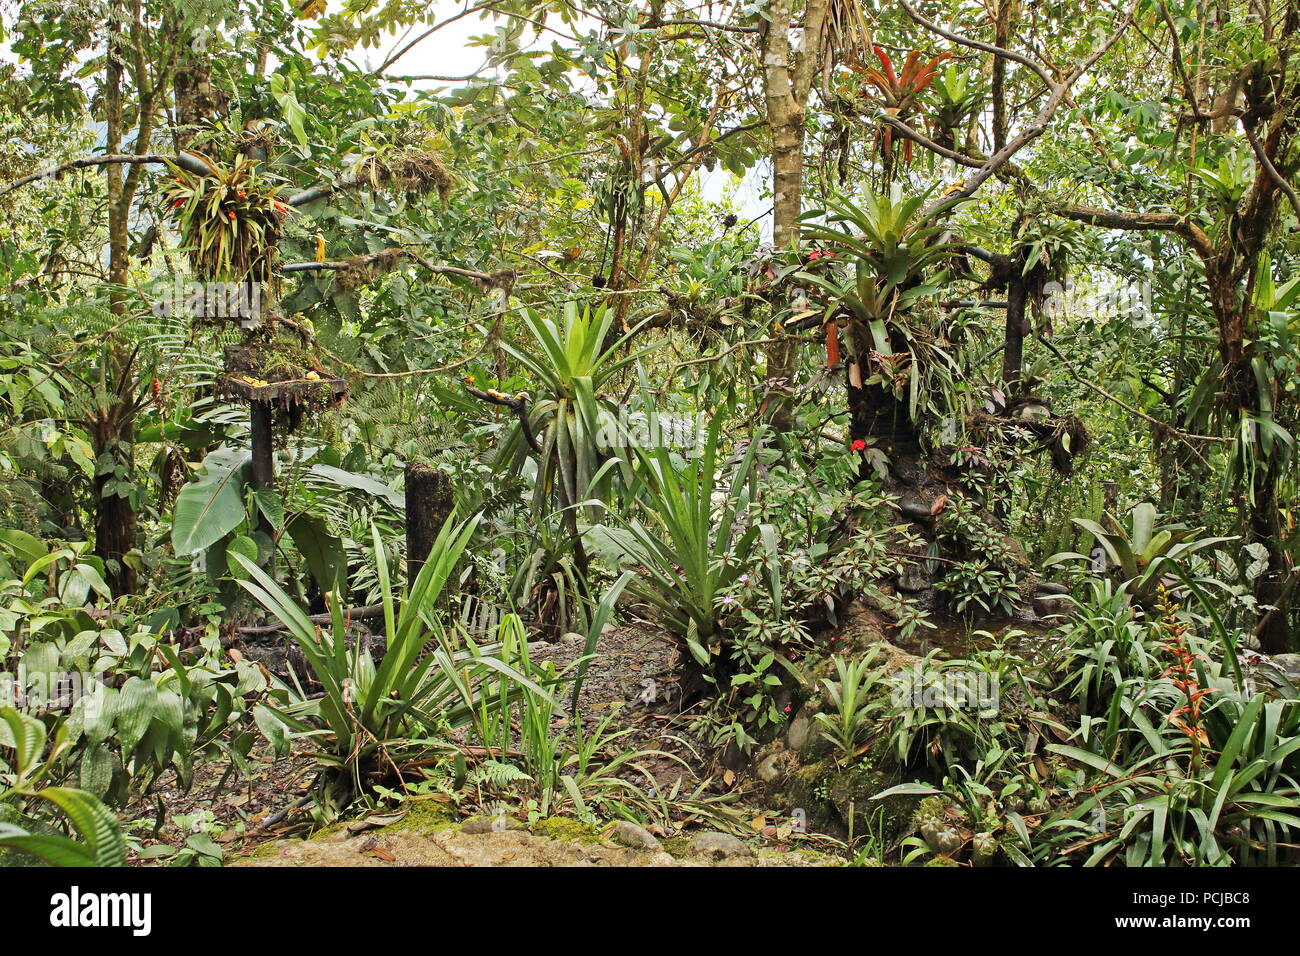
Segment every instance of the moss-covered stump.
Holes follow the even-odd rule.
[[[798,767],[787,779],[784,792],[792,811],[803,809],[809,830],[828,832],[841,836],[873,836],[891,845],[912,829],[911,818],[918,798],[899,794],[876,800],[878,795],[904,781],[895,769],[882,769],[866,756],[859,761],[845,766],[831,757]]]

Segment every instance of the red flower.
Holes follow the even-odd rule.
[[[179,208],[185,204],[186,200],[183,198],[177,198],[173,203],[173,208]]]
[[[851,450],[857,452],[861,452],[865,450],[867,446],[864,440],[859,439],[854,441],[851,446]]]

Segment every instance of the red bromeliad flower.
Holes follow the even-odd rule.
[[[904,120],[920,97],[932,84],[940,64],[953,56],[953,52],[944,52],[926,61],[920,51],[912,50],[907,53],[901,71],[896,71],[888,53],[880,45],[873,45],[871,49],[881,64],[881,69],[869,69],[861,63],[849,63],[850,69],[864,74],[866,80],[875,90],[875,97],[884,112]],[[892,128],[887,125],[881,130],[884,149],[892,149]],[[911,140],[904,140],[904,160],[911,161]]]
[[[1208,737],[1201,725],[1201,709],[1203,699],[1214,692],[1213,688],[1201,687],[1195,666],[1196,658],[1187,646],[1185,635],[1190,627],[1176,617],[1180,606],[1173,602],[1168,592],[1162,586],[1160,594],[1162,649],[1173,661],[1162,673],[1184,697],[1184,702],[1169,715],[1168,720],[1188,737],[1192,745],[1192,764],[1199,767],[1201,747],[1208,744]]]
[[[852,441],[851,450],[855,452],[864,452],[867,446],[865,441],[861,439]]]

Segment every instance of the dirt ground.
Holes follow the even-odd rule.
[[[721,794],[740,784],[717,765],[715,751],[693,731],[700,715],[682,709],[677,650],[665,633],[644,623],[609,629],[600,639],[596,657],[589,665],[579,700],[579,710],[587,732],[608,718],[607,732],[630,731],[618,741],[620,748],[662,752],[637,761],[665,792],[679,781],[686,793],[705,783],[709,794]],[[135,857],[141,862],[167,862],[166,847],[181,848],[193,833],[204,833],[222,848],[228,862],[255,852],[264,844],[305,835],[312,827],[306,808],[297,806],[309,792],[312,780],[312,760],[299,754],[275,761],[266,751],[252,753],[250,780],[226,773],[228,765],[224,759],[197,767],[193,786],[183,792],[169,774],[151,794],[130,807],[127,816],[139,845]],[[560,672],[582,656],[583,643],[575,634],[554,643],[537,642],[530,645],[530,657],[537,663],[551,661]],[[619,852],[588,854],[587,863],[611,865],[646,865],[648,857],[622,859]],[[412,860],[442,858],[460,845],[450,843],[438,851],[417,841],[408,848]],[[551,850],[526,842],[511,853],[547,853]],[[581,861],[563,850],[551,866]],[[755,830],[761,829],[761,811],[754,811]],[[420,837],[437,842],[434,834]],[[496,850],[481,848],[489,857]]]

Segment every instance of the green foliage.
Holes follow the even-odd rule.
[[[1174,573],[1177,567],[1186,565],[1187,559],[1196,553],[1234,539],[1230,537],[1192,537],[1198,532],[1180,525],[1158,525],[1158,510],[1150,502],[1143,502],[1133,508],[1129,528],[1124,528],[1114,516],[1104,515],[1100,523],[1087,519],[1074,519],[1075,524],[1092,534],[1122,578],[1123,588],[1139,602],[1150,602],[1164,575]],[[1090,560],[1087,556],[1075,553],[1062,553],[1048,558],[1048,564],[1070,560]]]
[[[869,718],[879,702],[871,697],[874,686],[882,678],[876,666],[877,647],[856,660],[847,661],[837,656],[833,658],[839,681],[823,680],[827,698],[834,708],[832,712],[815,714],[815,718],[822,727],[822,736],[836,747],[842,761],[852,761],[858,754],[858,745],[869,725]]]
[[[715,605],[721,593],[746,571],[761,529],[743,524],[749,498],[747,483],[758,447],[753,440],[719,492],[717,474],[722,418],[713,419],[700,456],[680,469],[667,448],[636,449],[637,459],[646,480],[647,504],[653,523],[649,528],[634,518],[627,523],[634,560],[645,568],[648,576],[633,583],[634,590],[660,608],[671,630],[683,639],[699,667],[709,668],[720,647],[716,639],[718,613]],[[720,493],[721,501],[715,504],[715,493]]]
[[[610,417],[617,414],[604,394],[612,378],[647,350],[628,352],[624,348],[630,333],[614,341],[608,341],[616,316],[612,310],[601,309],[592,314],[570,301],[556,319],[547,319],[527,309],[520,316],[532,339],[536,352],[508,342],[502,346],[533,376],[540,391],[528,409],[531,428],[542,448],[534,488],[534,511],[547,513],[553,496],[557,496],[562,509],[572,508],[589,497],[608,498],[609,471],[604,468],[600,438],[602,428]],[[517,469],[532,452],[519,428],[503,447],[503,455],[513,458]]]
[[[538,665],[530,659],[525,632],[518,618],[508,615],[502,622],[499,638],[501,660],[527,679],[515,683],[503,674],[497,681],[496,693],[481,695],[474,726],[488,752],[520,755],[494,762],[496,769],[469,781],[484,791],[479,803],[504,797],[511,790],[519,791],[522,805],[530,822],[569,812],[591,825],[610,817],[643,819],[656,809],[647,791],[654,792],[656,778],[642,766],[647,758],[668,756],[658,750],[626,749],[617,742],[632,732],[632,728],[610,730],[613,715],[607,715],[591,730],[586,729],[575,711],[573,718],[561,720],[555,695],[587,661],[585,655],[558,674],[553,663]],[[579,686],[575,681],[572,693],[576,702]],[[628,776],[643,779],[648,788]]]
[[[122,866],[125,862],[126,846],[116,818],[95,796],[82,790],[61,786],[42,786],[41,782],[57,764],[67,743],[66,727],[61,729],[46,752],[47,732],[41,721],[12,707],[0,707],[0,752],[6,755],[0,761],[0,848],[11,848],[55,866]],[[47,805],[69,824],[78,838],[61,835],[27,814],[37,809],[37,805]]]
[[[282,687],[272,695],[274,708],[260,712],[259,726],[280,754],[286,753],[291,733],[311,741],[320,770],[319,797],[322,811],[330,816],[364,794],[374,777],[413,755],[449,746],[438,736],[472,722],[480,679],[494,672],[523,682],[528,679],[469,641],[461,645],[434,613],[436,604],[473,534],[479,519],[444,524],[409,592],[395,596],[378,530],[371,528],[388,647],[378,665],[359,639],[350,634],[337,591],[331,593],[331,628],[320,632],[307,616],[267,573],[242,556],[236,558],[249,575],[238,583],[284,625],[324,694],[317,698],[297,688]]]
[[[243,500],[244,487],[248,480],[251,459],[247,453],[228,448],[221,448],[211,453],[203,462],[201,477],[183,487],[177,498],[172,523],[172,540],[175,553],[179,556],[188,556],[205,550],[244,523],[247,517]]]

